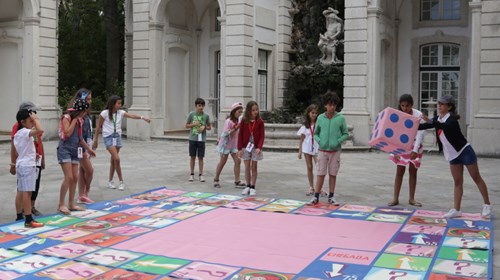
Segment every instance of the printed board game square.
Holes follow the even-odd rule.
[[[192,262],[177,270],[169,275],[177,278],[199,280],[218,280],[227,279],[233,274],[241,268],[237,267],[233,267],[214,264],[205,263],[201,262]]]
[[[168,274],[177,269],[189,263],[190,261],[179,259],[160,256],[144,256],[140,258],[130,262],[120,267],[123,269],[162,275],[163,274]]]

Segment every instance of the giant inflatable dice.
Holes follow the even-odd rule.
[[[388,107],[379,113],[376,118],[370,137],[369,145],[383,151],[395,154],[401,154],[411,150],[413,146],[418,129],[419,119],[401,111]]]

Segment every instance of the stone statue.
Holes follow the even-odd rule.
[[[341,33],[343,28],[343,21],[338,15],[338,11],[330,7],[322,12],[326,19],[326,26],[327,30],[324,34],[320,34],[320,38],[318,44],[318,46],[322,52],[322,56],[319,61],[324,64],[337,64],[343,62],[336,57],[336,48],[342,41],[337,39]]]

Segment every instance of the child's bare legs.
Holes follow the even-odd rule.
[[[24,192],[20,192],[22,197],[22,205],[24,210],[24,214],[26,215],[30,215],[32,214],[31,211],[32,207],[31,206],[31,193],[33,192],[26,191],[22,191]]]
[[[308,154],[304,154],[305,160],[306,162],[307,174],[310,190],[314,189],[314,183],[313,164],[313,156]]]
[[[201,175],[203,175],[204,163],[204,158],[202,157],[198,157],[199,173]]]
[[[216,168],[216,172],[214,177],[214,181],[217,182],[219,181],[220,174],[227,161],[228,157],[228,155],[222,154],[220,156],[220,160]],[[234,155],[233,158],[234,160]]]
[[[330,195],[333,194],[334,194],[336,185],[336,176],[332,175],[329,175],[329,191]]]
[[[477,162],[475,163],[470,165],[466,165],[468,171],[472,179],[473,179],[477,186],[482,196],[484,203],[490,205],[490,202],[486,183],[485,183],[480,174]]]
[[[416,187],[417,181],[417,173],[418,169],[412,164],[410,164],[409,167],[409,203],[412,205],[418,206],[422,206],[421,203],[415,200]]]
[[[454,208],[458,211],[460,211],[461,207],[461,201],[463,194],[463,164],[451,164],[450,167],[451,172],[454,182]]]
[[[231,155],[233,159],[234,163],[234,169],[233,167],[235,182],[240,182],[240,170],[241,160],[238,156],[237,153],[232,153]]]
[[[93,180],[93,167],[90,158],[84,155],[80,162],[79,174],[78,179],[78,188],[79,196],[83,196],[87,197],[88,195],[92,180]]]
[[[69,189],[69,195],[70,209],[74,204],[74,199],[76,187],[76,183],[78,175],[78,165],[70,162],[64,162],[66,163],[61,163],[61,167],[64,175],[64,178],[60,188],[60,194],[58,210],[65,208],[65,198]]]
[[[22,196],[23,192],[17,191],[16,195],[15,202],[16,213],[18,214],[22,213],[23,209],[23,205],[22,207],[23,202],[23,198]]]
[[[317,175],[316,189],[315,192],[316,194],[320,194],[322,189],[325,177],[325,175]]]
[[[394,187],[393,200],[387,204],[390,206],[394,206],[399,204],[399,197],[403,179],[405,172],[406,169],[405,166],[403,166],[397,165],[396,175],[394,181]]]
[[[119,153],[120,149],[114,146],[112,146],[108,148],[108,150],[111,156],[110,161],[110,166],[109,179],[110,183],[112,181],[114,176],[114,174],[115,170],[118,176],[119,180],[119,181],[123,181],[121,169]]]
[[[258,175],[257,168],[258,162],[256,161],[251,161],[251,185],[254,186],[256,185],[257,175]]]
[[[245,178],[247,185],[251,185],[251,167],[251,160],[244,160],[245,170]]]
[[[190,174],[194,174],[194,169],[196,158],[197,157],[190,157]]]

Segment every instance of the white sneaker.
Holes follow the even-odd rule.
[[[250,189],[248,186],[246,187],[245,188],[242,192],[242,195],[248,195],[250,193]]]
[[[205,182],[204,176],[203,175],[199,175],[199,181],[201,182]]]
[[[107,185],[108,188],[112,189],[116,189],[116,186],[115,186],[113,181],[109,181]]]
[[[443,218],[447,218],[447,219],[451,218],[460,217],[462,215],[461,211],[457,211],[456,209],[450,209],[443,217]]]
[[[490,216],[491,214],[492,209],[491,205],[487,204],[484,204],[483,206],[482,213],[482,217],[486,218]]]
[[[314,195],[309,202],[308,201],[307,205],[315,205],[319,203],[318,197],[317,199]]]
[[[187,180],[191,182],[194,181],[194,175],[190,175],[189,179]]]
[[[256,195],[256,190],[253,188],[252,187],[249,191],[249,195],[252,196]]]
[[[120,183],[118,187],[118,190],[123,191],[125,188],[125,183],[122,181],[120,181]]]

